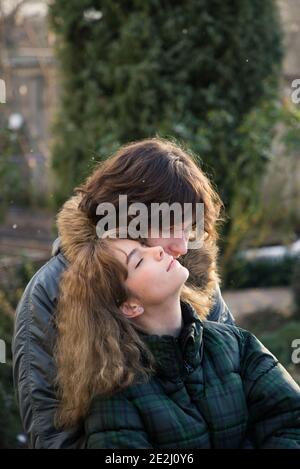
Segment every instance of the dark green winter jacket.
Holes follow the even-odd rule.
[[[249,447],[260,448],[300,448],[300,388],[270,352],[250,333],[237,327],[200,320],[190,304],[181,303],[184,325],[180,337],[149,335],[141,335],[156,358],[157,372],[147,383],[134,385],[109,398],[95,397],[85,422],[88,448],[112,448],[116,449],[137,448],[241,448]]]

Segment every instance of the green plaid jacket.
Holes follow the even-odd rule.
[[[156,359],[157,371],[147,382],[134,385],[108,398],[97,396],[93,401],[88,415],[85,421],[85,429],[87,437],[87,448],[112,448],[116,449],[137,448],[294,448],[300,449],[300,388],[272,354],[250,333],[237,327],[200,320],[191,306],[182,302],[182,309],[184,324],[180,337],[146,335],[142,336]]]

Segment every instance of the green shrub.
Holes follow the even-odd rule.
[[[299,319],[300,317],[300,258],[299,256],[298,261],[294,267],[292,281],[292,287],[294,299],[295,307],[295,314]]]
[[[0,448],[9,448],[16,447],[17,445],[16,437],[22,430],[13,387],[11,352],[11,339],[13,328],[13,320],[3,312],[1,298],[0,300],[0,339],[4,341],[6,345],[6,364],[0,363],[0,444]]]
[[[226,267],[226,274],[224,278],[223,288],[231,289],[252,288],[257,288],[281,286],[291,286],[293,277],[293,271],[297,263],[297,257],[289,255],[287,255],[281,258],[275,258],[271,259],[267,258],[263,258],[252,260],[245,259],[240,256],[236,256],[230,261]]]
[[[1,276],[0,294],[0,339],[4,340],[6,347],[6,364],[0,364],[0,448],[10,448],[19,447],[16,438],[18,434],[22,432],[22,428],[16,401],[15,393],[13,384],[12,367],[11,342],[13,331],[13,317],[15,309],[27,283],[35,272],[41,266],[41,261],[36,263],[24,259],[17,267],[11,267],[6,269],[5,274]]]
[[[52,157],[56,195],[55,200],[58,207],[72,192],[73,188],[85,178],[99,160],[107,158],[119,145],[129,141],[156,135],[183,141],[199,156],[199,163],[216,184],[229,212],[228,226],[224,233],[230,232],[234,242],[230,245],[234,251],[240,235],[246,231],[245,224],[250,225],[257,202],[256,196],[262,174],[270,153],[277,102],[277,88],[282,56],[281,33],[276,2],[272,0],[235,0],[228,2],[217,0],[158,1],[84,0],[54,0],[50,6],[50,23],[57,37],[57,51],[61,67],[62,101],[55,127],[55,143]],[[99,11],[92,21],[90,12],[94,9]],[[236,231],[229,227],[238,222]]]

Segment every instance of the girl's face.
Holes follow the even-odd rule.
[[[189,271],[170,255],[165,252],[161,246],[156,246],[150,247],[137,241],[126,239],[114,239],[112,245],[113,251],[116,256],[126,267],[128,271],[128,276],[125,283],[132,294],[133,298],[139,300],[139,303],[144,305],[145,307],[160,304],[179,292],[189,275]]]

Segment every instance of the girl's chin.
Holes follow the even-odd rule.
[[[176,291],[181,291],[181,290],[184,286],[189,276],[189,275],[185,274],[187,275],[182,275],[179,279],[178,277],[176,284],[174,281],[174,286],[176,289]]]
[[[185,267],[182,266],[182,277],[185,278],[184,282],[188,279],[190,274],[189,270]]]

